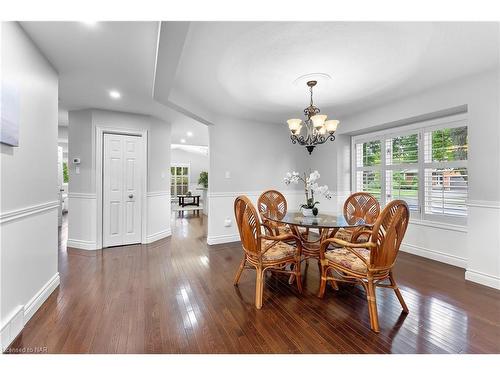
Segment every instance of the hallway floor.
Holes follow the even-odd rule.
[[[11,348],[46,347],[48,353],[496,353],[500,352],[500,291],[464,281],[464,270],[405,253],[400,254],[395,274],[410,310],[409,316],[402,315],[399,303],[391,290],[379,289],[377,293],[381,332],[377,335],[370,330],[365,294],[361,287],[344,286],[337,292],[328,287],[324,300],[316,298],[319,283],[318,270],[313,262],[304,272],[304,294],[300,297],[293,286],[288,285],[286,276],[268,275],[265,286],[263,308],[259,311],[254,308],[255,272],[244,271],[238,288],[233,287],[232,280],[242,255],[239,243],[210,246],[206,244],[207,217],[186,215],[172,220],[172,237],[147,245],[138,245],[95,251],[66,249],[66,230],[62,230],[59,261],[61,284],[28,323]]]

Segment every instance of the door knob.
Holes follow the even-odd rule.
[[[132,199],[133,198],[133,194],[129,194],[128,197],[128,198]]]

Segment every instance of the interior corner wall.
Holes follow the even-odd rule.
[[[259,195],[265,190],[274,189],[284,192],[290,208],[297,207],[302,198],[303,193],[299,185],[287,186],[282,182],[287,171],[308,171],[308,155],[305,148],[290,144],[287,127],[282,125],[235,119],[227,117],[219,117],[209,129],[210,159],[209,194],[209,217],[207,243],[212,244],[235,241],[239,240],[238,230],[234,222],[234,201],[237,196],[243,194],[249,196],[255,203]]]
[[[463,228],[454,228],[445,225],[437,226],[411,221],[402,250],[443,262],[466,268],[466,279],[500,289],[500,130],[499,98],[500,79],[498,65],[495,69],[460,79],[341,119],[339,130],[339,138],[358,132],[371,132],[393,122],[464,105],[467,105],[469,148],[468,170],[469,178],[468,219],[467,226]],[[320,172],[327,173],[329,165],[342,165],[346,154],[335,147],[324,147],[313,154],[313,163]],[[342,173],[335,177],[344,180],[336,183],[344,186],[350,186],[350,174]]]
[[[1,286],[0,295],[0,335],[2,351],[6,349],[45,300],[59,286],[58,261],[58,184],[57,180],[58,120],[58,77],[57,73],[17,22],[1,22],[1,36],[2,98],[12,106],[11,111],[16,114],[19,128],[19,148],[1,144],[1,202],[0,225],[1,236],[0,257]]]
[[[98,248],[96,178],[96,152],[95,147],[96,128],[124,130],[144,130],[148,131],[147,142],[148,159],[147,164],[147,203],[145,208],[147,212],[147,223],[146,244],[170,235],[170,159],[171,129],[170,124],[150,116],[122,112],[92,109],[69,111],[69,169],[68,246],[81,249],[94,250]],[[73,158],[80,158],[80,173],[76,174],[76,165],[72,162]]]

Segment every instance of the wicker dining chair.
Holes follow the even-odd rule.
[[[247,196],[240,196],[236,198],[234,205],[235,216],[244,253],[243,258],[234,279],[234,286],[238,285],[239,280],[244,268],[250,269],[255,268],[256,272],[256,283],[255,306],[259,310],[262,306],[264,279],[265,272],[268,270],[279,273],[294,275],[299,293],[302,293],[302,288],[300,271],[301,251],[301,244],[299,238],[290,233],[279,235],[272,235],[271,227],[261,224],[259,216],[255,208]],[[295,240],[295,246],[288,244],[290,240]],[[271,235],[266,235],[262,233],[266,229]],[[294,266],[289,269],[286,266]]]
[[[406,231],[409,219],[409,210],[405,201],[396,200],[389,202],[375,223],[371,231],[364,230],[369,236],[367,242],[361,243],[352,243],[336,238],[330,238],[323,241],[320,248],[320,255],[322,270],[320,289],[318,297],[322,298],[325,293],[327,281],[329,280],[353,283],[360,283],[366,291],[368,303],[371,328],[374,332],[379,332],[379,327],[375,287],[385,287],[393,289],[402,307],[404,313],[408,313],[408,308],[395,281],[392,269],[395,263],[403,237]],[[332,243],[340,247],[329,250],[328,245]]]
[[[351,224],[361,219],[367,224],[374,224],[380,213],[380,204],[374,196],[365,192],[356,192],[349,196],[344,203],[343,211],[346,221]],[[341,228],[335,233],[334,237],[348,242],[352,242],[353,234],[358,233],[359,239],[366,238],[364,235],[360,235],[360,231],[364,227],[355,227],[357,228],[347,229]]]
[[[274,190],[267,190],[260,195],[257,202],[258,209],[262,219],[265,224],[271,228],[276,235],[278,235],[290,232],[290,228],[285,224],[278,224],[277,222],[265,219],[265,215],[270,215],[275,217],[278,219],[282,219],[285,215],[287,211],[287,202],[283,194],[278,191]]]

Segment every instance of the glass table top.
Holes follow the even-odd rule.
[[[263,218],[273,221],[286,224],[303,227],[318,228],[343,228],[365,226],[371,227],[371,225],[365,223],[363,219],[358,219],[354,218],[348,221],[343,214],[336,215],[318,214],[317,216],[309,217],[304,216],[300,211],[288,211],[284,217],[280,219],[274,216],[266,214],[262,214]]]

